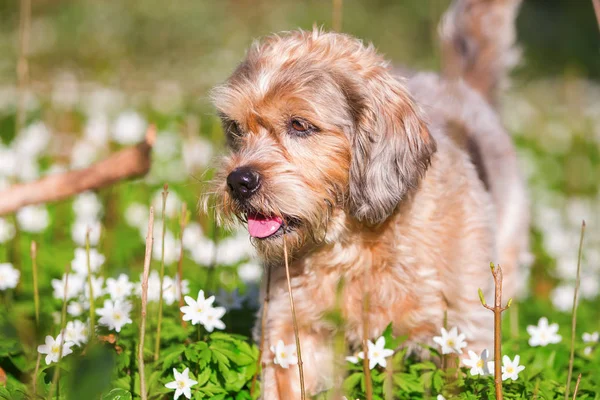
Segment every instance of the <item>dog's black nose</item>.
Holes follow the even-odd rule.
[[[230,173],[227,178],[227,184],[233,196],[234,197],[240,200],[246,199],[252,196],[253,193],[259,188],[261,180],[259,174],[255,170],[247,166],[237,168]]]

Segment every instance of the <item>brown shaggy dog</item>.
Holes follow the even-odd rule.
[[[506,299],[515,291],[519,258],[527,249],[528,219],[527,200],[512,144],[495,111],[497,87],[514,61],[514,20],[519,0],[456,0],[440,26],[445,70],[441,76],[430,73],[398,77],[375,48],[345,34],[297,31],[267,37],[250,48],[246,58],[224,84],[214,90],[214,102],[222,118],[231,152],[224,160],[218,182],[218,211],[225,219],[245,221],[260,256],[272,271],[265,337],[263,397],[267,399],[299,399],[298,369],[276,366],[268,349],[280,340],[287,344],[295,343],[283,257],[283,241],[288,249],[307,391],[311,395],[331,387],[340,378],[332,376],[335,364],[332,340],[339,328],[323,317],[338,306],[344,318],[343,331],[350,350],[360,349],[363,332],[362,298],[369,292],[368,337],[375,340],[391,321],[395,335],[408,335],[408,345],[416,349],[418,343],[432,344],[432,337],[439,334],[446,311],[449,325],[458,327],[467,337],[470,350],[492,349],[492,314],[481,306],[476,292],[480,287],[489,299],[493,288],[488,263],[497,261],[504,267]]]

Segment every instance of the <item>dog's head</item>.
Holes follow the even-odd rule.
[[[247,222],[250,235],[254,237],[259,253],[267,260],[281,258],[284,237],[289,252],[296,253],[317,244],[326,234],[331,213],[340,210],[360,222],[374,226],[387,219],[407,192],[416,187],[426,170],[436,146],[410,97],[400,82],[391,75],[388,65],[371,46],[345,35],[315,30],[311,32],[300,31],[269,37],[251,47],[246,58],[227,81],[213,91],[214,102],[222,119],[231,153],[225,158],[217,181],[218,209],[226,217],[237,217]]]

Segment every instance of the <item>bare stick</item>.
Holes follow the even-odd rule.
[[[495,267],[493,263],[490,263],[490,266],[494,281],[495,287],[495,299],[493,307],[487,305],[482,291],[480,288],[478,292],[482,305],[489,310],[493,311],[494,315],[494,378],[496,397],[497,400],[503,400],[501,361],[501,314],[511,306],[512,302],[512,297],[508,301],[506,307],[502,307],[502,285],[503,275],[501,266],[499,265]]]
[[[39,300],[38,281],[37,258],[37,246],[35,241],[32,241],[30,250],[31,254],[32,264],[33,283],[34,297],[35,315],[36,321],[36,326],[39,327]]]
[[[301,396],[301,400],[305,400],[305,388],[303,366],[298,326],[296,316],[295,308],[292,291],[287,249],[285,232],[284,230],[283,241],[284,257],[286,270],[286,274],[289,294],[290,304],[292,315],[292,320],[293,324],[296,347],[298,358],[298,365],[300,380]]]
[[[144,348],[145,330],[147,309],[148,283],[150,264],[152,251],[153,241],[154,211],[153,207],[150,207],[148,227],[148,230],[146,238],[146,246],[144,262],[144,267],[142,279],[141,310],[140,337],[138,348],[138,368],[140,379],[140,394],[142,400],[147,400],[147,396],[144,366],[144,358],[143,354]]]
[[[142,176],[149,171],[151,163],[151,150],[156,138],[156,131],[154,126],[150,126],[146,134],[145,140],[136,146],[124,149],[97,163],[85,169],[48,176],[37,181],[12,186],[0,193],[0,216],[13,212],[27,205],[46,203],[64,199],[85,191],[101,188],[122,180]]]
[[[569,400],[570,390],[570,386],[572,377],[574,357],[575,346],[576,324],[577,307],[578,299],[578,295],[580,284],[580,276],[582,252],[586,223],[582,220],[580,239],[578,254],[577,272],[576,279],[576,283],[573,300],[572,314],[571,337],[571,347],[569,363],[569,367],[566,387],[565,394],[565,400]]]
[[[59,368],[62,357],[64,344],[65,344],[65,332],[66,320],[67,300],[68,284],[70,269],[70,264],[67,264],[65,271],[65,280],[63,298],[63,302],[61,314],[61,328],[57,339],[61,338],[60,339],[59,355],[56,367],[54,371],[53,379],[51,388],[49,392],[49,399],[51,399],[55,388],[58,382],[60,372],[60,368]]]
[[[266,279],[265,296],[263,302],[262,312],[261,319],[261,335],[259,353],[256,365],[256,371],[253,377],[250,393],[252,397],[254,391],[259,369],[261,370],[261,380],[264,385],[264,376],[262,376],[262,371],[264,371],[264,367],[261,363],[262,358],[265,351],[265,337],[267,316],[270,297],[271,269],[270,265],[266,263],[265,267],[266,271]],[[262,366],[262,368],[258,368]]]
[[[29,69],[28,60],[31,19],[31,0],[21,0],[20,5],[19,40],[19,51],[17,67],[18,95],[17,114],[15,128],[17,136],[25,125],[26,114],[25,103],[25,98],[29,81]]]
[[[369,335],[369,313],[368,315],[370,299],[370,277],[368,269],[365,264],[363,275],[363,279],[364,289],[362,309],[363,327],[363,338],[362,342],[364,358],[363,359],[363,368],[365,376],[365,382],[366,400],[372,400],[372,382],[369,363],[368,345]]]
[[[161,257],[160,280],[160,286],[158,308],[158,315],[157,332],[155,345],[154,360],[157,361],[159,357],[160,346],[160,342],[162,318],[163,297],[164,269],[165,244],[166,226],[166,203],[168,195],[168,184],[165,183],[163,187],[162,198],[162,218]]]
[[[343,11],[342,13],[343,0],[333,0],[332,24],[333,30],[339,32],[341,32],[342,26],[342,21]]]
[[[90,230],[89,227],[86,232],[85,244],[86,246],[87,270],[88,274],[87,279],[89,294],[90,314],[89,345],[93,342],[94,337],[95,325],[95,309],[94,294],[92,280],[91,262],[90,255],[90,244],[89,240]]]
[[[576,385],[574,391],[573,398],[571,399],[575,400],[576,398],[580,383],[582,376],[581,372],[578,376],[576,383]]]
[[[186,226],[188,222],[189,216],[187,210],[187,203],[183,201],[180,222],[180,253],[178,263],[178,274],[179,278],[177,282],[179,293],[179,298],[178,302],[180,311],[180,318],[182,326],[184,329],[187,325],[186,321],[183,320],[183,313],[180,308],[184,306],[183,290],[182,286],[183,276],[183,257],[184,253],[183,238]]]
[[[600,29],[600,0],[592,0],[597,21]]]

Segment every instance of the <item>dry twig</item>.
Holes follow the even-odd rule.
[[[569,400],[570,390],[570,386],[572,377],[574,358],[575,341],[576,331],[576,319],[577,311],[578,295],[580,284],[580,276],[582,252],[586,223],[582,221],[580,238],[578,254],[578,258],[576,280],[576,284],[574,294],[572,312],[571,339],[571,349],[570,354],[568,374],[566,387],[565,394],[565,400]]]
[[[492,262],[490,266],[494,281],[495,287],[495,297],[494,306],[487,306],[482,290],[479,288],[479,295],[482,305],[489,310],[493,311],[494,315],[494,378],[496,397],[497,400],[503,400],[502,382],[501,345],[501,314],[511,306],[512,302],[512,297],[508,301],[506,307],[502,307],[502,283],[503,275],[501,265],[495,266]]]
[[[577,396],[577,394],[579,387],[582,376],[581,372],[578,376],[575,387],[573,397],[572,399],[575,400]]]
[[[156,138],[156,129],[151,125],[146,133],[145,140],[136,146],[124,149],[97,163],[85,169],[49,176],[33,182],[15,185],[0,193],[0,216],[13,212],[25,206],[61,200],[85,191],[98,189],[126,179],[142,176],[149,171],[151,163],[151,150]]]
[[[296,345],[297,354],[298,358],[298,365],[300,380],[301,400],[305,400],[305,384],[304,379],[303,364],[301,352],[301,348],[297,322],[294,302],[293,297],[289,267],[288,256],[286,242],[285,232],[284,230],[283,241],[283,245],[286,273],[288,288],[294,333]]]
[[[148,288],[148,283],[150,264],[152,252],[153,240],[154,212],[153,207],[150,207],[148,229],[146,239],[146,245],[144,263],[144,267],[142,279],[141,310],[140,336],[138,348],[138,368],[140,380],[140,394],[142,400],[147,400],[147,396],[144,366],[144,357],[143,353],[144,349],[145,329],[146,323]]]

